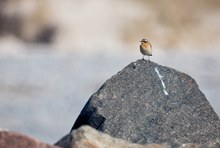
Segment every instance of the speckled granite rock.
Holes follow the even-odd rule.
[[[3,130],[1,131],[0,132],[0,148],[60,148],[57,146],[55,146],[44,143],[38,140],[22,134],[14,132]]]
[[[139,60],[130,64],[117,74],[105,82],[101,88],[94,94],[91,97],[78,117],[72,129],[72,130],[76,129],[82,125],[89,125],[98,130],[114,137],[121,138],[129,142],[142,144],[153,143],[167,143],[174,146],[184,143],[198,143],[202,144],[217,143],[219,142],[220,134],[220,122],[219,118],[212,108],[204,95],[200,90],[194,79],[187,75],[171,68],[159,65],[155,63],[144,60]]]

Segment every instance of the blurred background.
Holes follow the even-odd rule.
[[[139,48],[140,40],[145,37],[151,42],[154,50],[152,61],[165,66],[171,67],[188,74],[196,80],[200,88],[210,102],[216,112],[220,115],[220,102],[219,98],[220,92],[220,49],[220,0],[187,0],[183,1],[177,0],[168,0],[164,1],[152,0],[113,0],[109,1],[105,0],[66,0],[62,1],[46,0],[0,0],[0,120],[0,128],[5,128],[14,131],[18,131],[52,144],[68,133],[84,105],[91,95],[98,90],[101,85],[109,78],[130,63],[142,58]]]

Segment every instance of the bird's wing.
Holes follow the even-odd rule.
[[[151,49],[152,47],[152,46],[149,42],[150,46]]]

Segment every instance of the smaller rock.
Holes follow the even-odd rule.
[[[110,148],[114,147],[131,148],[174,148],[170,145],[164,144],[155,144],[157,143],[148,144],[144,145],[126,142],[125,140],[111,137],[111,136],[105,133],[100,132],[93,128],[89,126],[86,125],[74,130],[69,134],[65,136],[54,145],[56,145],[65,148]],[[218,141],[216,141],[216,144],[207,145],[203,145],[191,143],[179,144],[181,145],[174,147],[177,148],[219,148]]]
[[[143,146],[142,145],[134,144],[127,143],[127,142],[121,139],[112,138],[112,137],[106,134],[99,132],[96,130],[88,126],[83,126],[76,130],[73,130],[70,134],[65,136],[59,141],[54,145],[57,145],[66,148],[76,148],[74,147],[81,148],[86,148],[84,147],[94,148],[121,147],[143,148]]]
[[[4,130],[1,130],[0,133],[0,148],[59,148],[56,146],[50,145],[42,142],[38,140],[32,138],[28,136],[13,132]]]
[[[94,148],[109,148],[113,147],[132,148],[170,148],[170,146],[161,144],[153,144],[143,145],[131,143],[129,143],[121,139],[114,138],[109,135],[98,131],[89,126],[82,126],[76,130],[74,130],[69,134],[65,136],[55,144],[64,148],[76,148],[74,147],[81,148],[87,148],[85,147]]]

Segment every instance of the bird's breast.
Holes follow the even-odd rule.
[[[148,43],[142,43],[140,46],[140,50],[143,55],[146,55],[151,56],[152,54],[152,49],[150,44]]]

